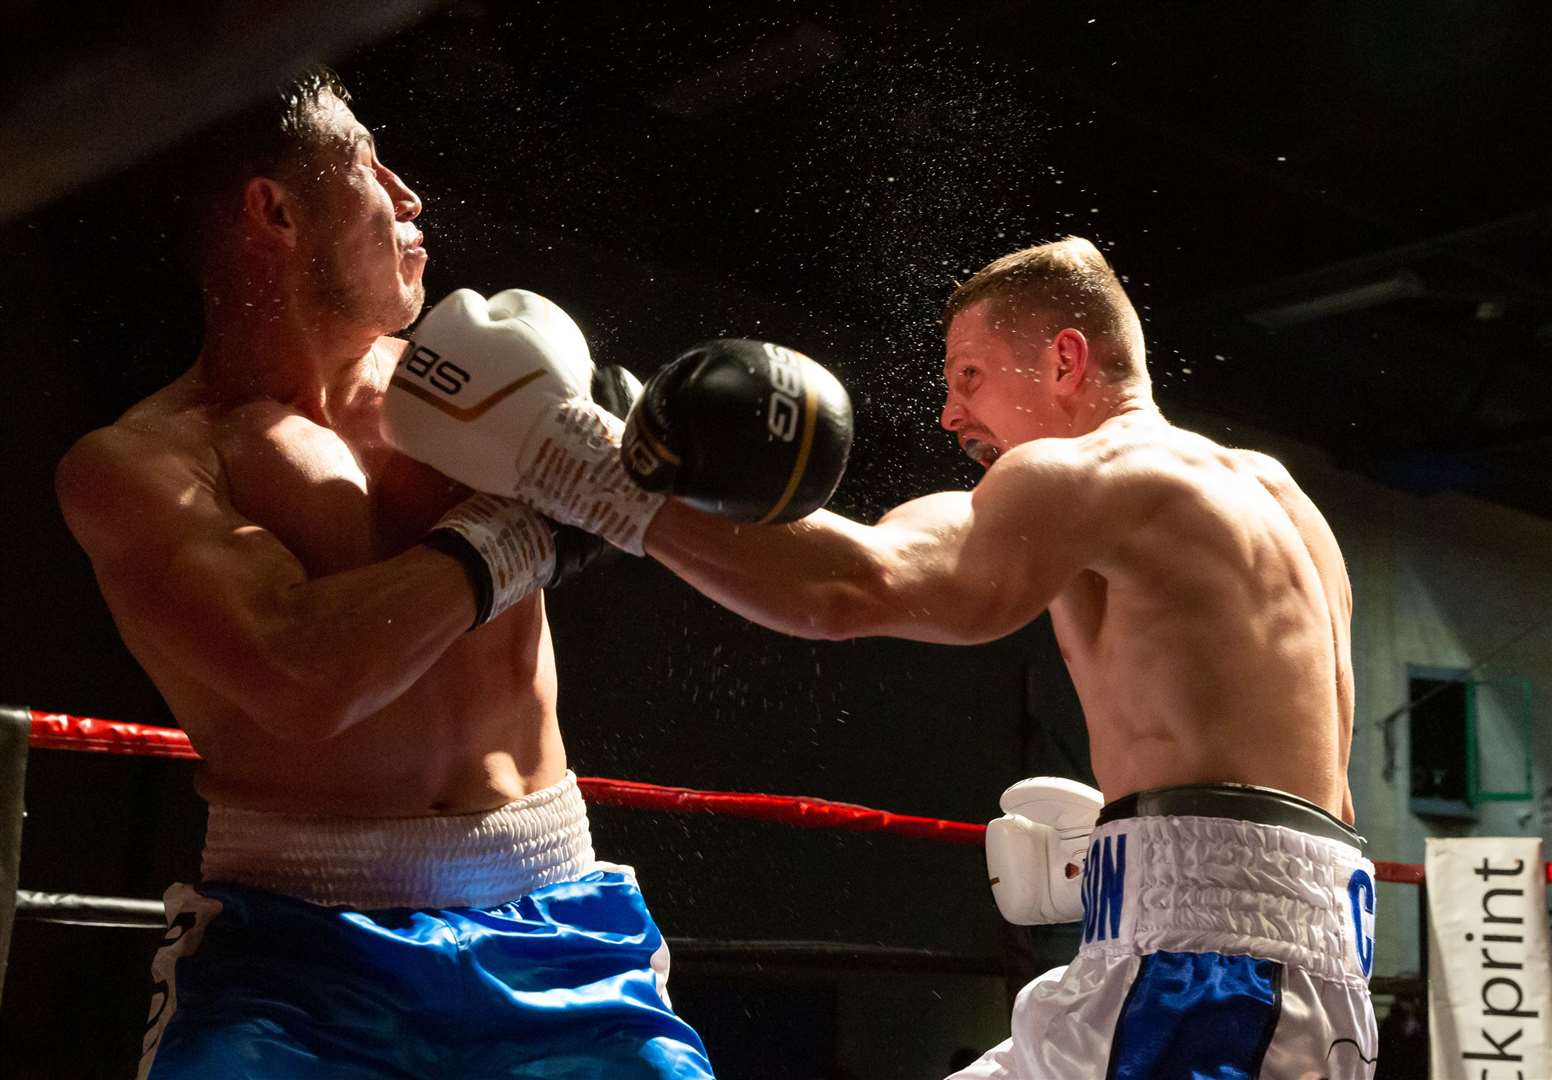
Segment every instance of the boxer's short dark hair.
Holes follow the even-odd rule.
[[[1023,249],[995,259],[955,288],[944,305],[943,320],[944,331],[958,314],[982,300],[992,300],[996,316],[1009,319],[1031,315],[1041,317],[1049,334],[1067,326],[1075,327],[1100,346],[1105,372],[1114,382],[1142,375],[1144,362],[1142,333],[1138,316],[1113,268],[1090,240],[1072,235],[1053,242]]]
[[[176,175],[170,181],[184,205],[181,221],[181,244],[195,269],[199,269],[216,233],[222,230],[227,210],[233,210],[245,184],[255,176],[276,176],[303,162],[321,145],[324,128],[319,121],[318,106],[326,93],[348,103],[352,99],[338,76],[331,68],[319,65],[305,69],[276,86],[248,106],[203,130],[179,150]]]

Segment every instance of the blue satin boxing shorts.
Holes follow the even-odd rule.
[[[538,1080],[697,1080],[713,1076],[701,1039],[673,1012],[667,995],[669,952],[629,868],[595,859],[585,804],[570,772],[560,782],[493,810],[469,814],[398,819],[358,819],[257,811],[212,804],[207,824],[200,885],[175,884],[165,895],[168,931],[152,965],[153,989],[139,1078],[199,1077],[203,1080],[480,1080],[499,1077]]]
[[[713,1074],[699,1036],[673,1012],[663,988],[667,949],[630,874],[598,870],[494,908],[353,910],[326,907],[240,885],[217,883],[175,887],[168,895],[169,930],[162,949],[177,954],[160,1006],[166,1013],[142,1063],[141,1077],[268,1078],[335,1080],[526,1078],[549,1080],[708,1078]]]

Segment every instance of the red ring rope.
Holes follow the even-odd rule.
[[[756,819],[801,827],[879,831],[969,845],[983,844],[985,825],[897,814],[872,808],[811,797],[732,792],[714,792],[614,779],[583,777],[577,783],[595,804],[679,812],[700,812]],[[183,730],[29,710],[31,721],[30,745],[35,748],[76,750],[196,760],[200,758]],[[1375,860],[1376,876],[1380,881],[1414,885],[1424,884],[1422,865]],[[1547,865],[1547,879],[1552,882],[1552,864]]]
[[[730,792],[714,792],[614,779],[583,777],[577,783],[594,804],[682,812],[701,812],[757,819],[800,827],[849,829],[856,831],[881,831],[971,845],[983,844],[985,826],[893,813],[867,807],[809,797]],[[200,756],[182,730],[29,710],[31,719],[30,746],[37,748],[75,750],[199,760]]]
[[[199,760],[200,756],[182,730],[29,710],[31,719],[30,745],[35,748],[74,750]]]

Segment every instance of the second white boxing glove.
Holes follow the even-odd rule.
[[[1018,782],[1006,790],[999,801],[1005,815],[988,824],[984,845],[993,896],[1005,920],[1024,926],[1078,921],[1082,916],[1081,880],[1088,841],[1105,801],[1098,790],[1076,781],[1057,777],[1037,777]]]
[[[634,554],[642,554],[642,537],[665,497],[644,491],[625,474],[618,455],[621,421],[592,401],[588,390],[594,369],[584,337],[566,313],[544,297],[524,290],[507,290],[487,299],[472,290],[456,290],[428,312],[417,327],[386,391],[382,419],[383,436],[402,452],[479,491],[519,498],[555,521],[583,528]]]

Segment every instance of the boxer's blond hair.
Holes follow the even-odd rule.
[[[993,301],[992,315],[1000,321],[1034,317],[1046,335],[1052,335],[1070,325],[1087,336],[1105,377],[1112,383],[1148,382],[1144,340],[1140,320],[1112,266],[1090,240],[1070,235],[1060,240],[1023,249],[994,260],[961,284],[948,296],[943,315],[944,330],[963,310],[983,300]]]

